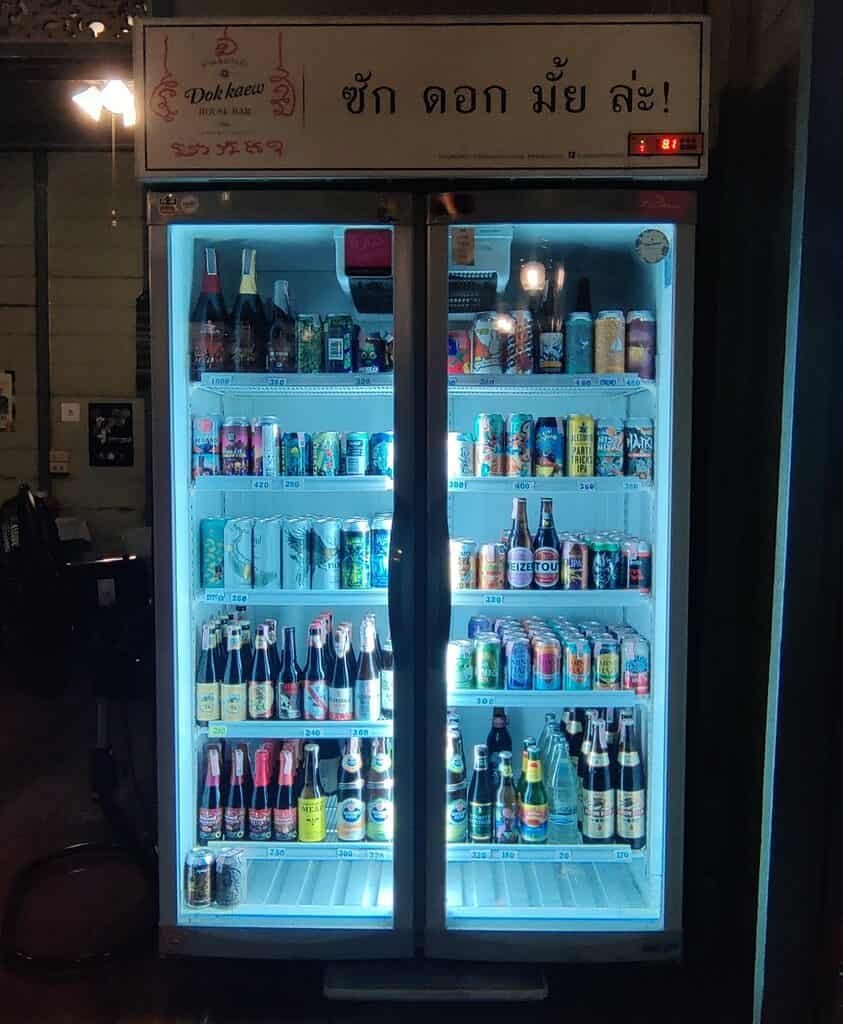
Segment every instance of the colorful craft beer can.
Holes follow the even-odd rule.
[[[325,349],[325,368],[328,373],[351,373],[353,369],[352,356],[354,332],[355,328],[352,318],[347,315],[334,315],[326,317],[323,329]]]
[[[389,562],[389,557],[392,523],[392,515],[385,513],[374,515],[371,525],[371,587],[379,589],[388,588]]]
[[[500,542],[492,542],[480,545],[478,553],[478,587],[482,590],[499,590],[504,589],[506,572],[506,545]]]
[[[531,477],[533,470],[534,424],[532,414],[520,413],[513,413],[508,416],[506,432],[506,475],[510,477]]]
[[[600,477],[624,476],[624,424],[621,419],[613,418],[602,418],[596,421],[595,434],[595,442],[596,454],[595,463],[596,475]]]
[[[200,525],[200,586],[204,589],[222,589],[224,585],[224,561],[225,539],[224,535],[226,519],[221,517],[209,517],[201,520]]]
[[[371,533],[369,521],[361,517],[351,517],[343,520],[341,535],[341,589],[369,589],[371,585]]]
[[[281,462],[283,475],[287,477],[305,476],[309,474],[311,463],[311,438],[308,433],[300,432],[286,432],[282,435],[281,444]]]
[[[281,588],[281,521],[279,517],[255,518],[253,529],[253,584],[255,589],[276,590]]]
[[[298,369],[299,373],[317,373],[323,370],[323,335],[321,318],[315,314],[299,314],[296,318],[296,350]]]
[[[518,690],[522,691],[532,689],[531,651],[530,642],[526,637],[516,636],[510,636],[504,642],[504,685],[506,690]]]
[[[575,312],[568,315],[565,322],[565,373],[570,374],[591,374],[594,370],[594,355],[593,351],[594,337],[594,326],[591,314],[584,312]]]
[[[560,565],[561,588],[568,590],[583,590],[588,588],[589,572],[589,549],[585,541],[575,538],[567,538],[562,541]]]
[[[312,433],[312,464],[314,476],[332,477],[340,475],[340,434],[335,431],[321,431]]]
[[[535,326],[532,313],[528,310],[514,310],[510,315],[511,326],[506,332],[504,343],[504,373],[509,374],[530,374],[534,372],[536,359]],[[499,323],[505,319],[500,316]]]
[[[311,526],[311,587],[315,590],[340,590],[340,566],[341,520],[335,517],[321,516],[313,518]]]
[[[561,645],[558,640],[549,637],[538,641],[533,645],[533,685],[535,690],[560,690],[562,686],[561,669],[562,664],[561,653]]]
[[[250,427],[248,419],[239,417],[229,417],[223,421],[220,436],[220,450],[221,470],[223,475],[242,476],[250,475]]]
[[[280,463],[281,459],[280,441],[281,435],[278,419],[273,416],[263,416],[252,423],[252,471],[254,476],[275,477],[281,475]]]
[[[474,643],[470,640],[456,640],[448,642],[446,656],[446,678],[448,690],[461,689],[471,689],[474,685]]]
[[[226,520],[224,532],[224,581],[225,589],[235,591],[253,587],[253,519],[249,517],[239,517]]]
[[[591,689],[591,644],[586,638],[570,636],[564,640],[564,657],[563,686],[565,690],[579,691]]]
[[[454,538],[449,541],[451,590],[477,589],[477,545],[474,540],[462,538]]]
[[[609,590],[622,588],[620,543],[615,540],[597,539],[592,542],[591,547],[590,583],[592,588],[598,590]]]
[[[368,433],[355,431],[346,433],[344,437],[345,445],[345,466],[344,473],[348,476],[364,476],[368,474],[370,457],[370,442]]]
[[[594,323],[594,372],[602,374],[623,374],[625,367],[625,343],[626,325],[623,310],[605,310],[598,313]]]
[[[210,415],[194,415],[192,419],[192,460],[193,478],[203,475],[217,475],[220,471],[220,438],[222,423],[221,417]]]
[[[452,375],[467,374],[471,372],[471,351],[472,345],[470,332],[463,330],[450,330],[447,338],[448,373]]]
[[[564,475],[565,457],[565,421],[556,417],[540,417],[536,422],[534,444],[535,453],[534,466],[536,477],[552,477]]]
[[[595,637],[593,644],[593,689],[598,690],[618,690],[620,686],[620,646],[616,638],[609,635]]]
[[[474,673],[475,681],[477,689],[499,689],[501,685],[501,641],[495,632],[480,633],[474,640]]]
[[[394,472],[394,434],[391,430],[373,433],[370,438],[370,471],[372,475],[393,478]]]
[[[494,312],[487,312],[476,315],[473,325],[471,339],[471,361],[472,373],[496,374],[501,373],[503,366],[503,337],[497,326],[498,315]]]
[[[472,435],[467,433],[448,432],[447,460],[448,474],[449,479],[474,476],[475,471],[474,460],[474,440]]]
[[[574,477],[593,477],[594,471],[595,422],[592,416],[575,414],[568,417],[567,424],[567,475]]]
[[[650,646],[646,638],[636,635],[623,637],[620,642],[621,660],[621,689],[633,692],[639,695],[647,695],[650,691]]]
[[[284,519],[282,529],[282,587],[286,590],[304,591],[310,589],[311,575],[310,543],[311,527],[311,519],[305,516],[292,516]]]
[[[656,330],[655,314],[646,310],[630,310],[626,317],[626,371],[646,380],[655,380]]]
[[[491,413],[480,413],[475,417],[474,426],[475,448],[475,472],[478,477],[500,476],[504,475],[505,429],[503,415]]]
[[[647,481],[652,481],[653,477],[654,443],[654,425],[652,420],[644,418],[634,418],[626,420],[624,433],[625,447],[625,475],[638,478]]]

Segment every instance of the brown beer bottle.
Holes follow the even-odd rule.
[[[513,502],[512,523],[507,542],[506,569],[506,586],[511,589],[529,589],[533,583],[534,574],[533,547],[527,520],[527,503],[525,498],[514,498]]]
[[[248,814],[248,825],[247,838],[252,841],[269,841],[272,837],[272,807],[269,790],[269,771],[270,751],[264,748],[259,748],[255,755],[255,773],[252,797]]]
[[[204,845],[211,841],[222,840],[223,818],[223,809],[220,785],[220,749],[215,744],[207,749],[205,779],[198,810],[198,844]]]
[[[630,845],[632,849],[642,849],[646,841],[646,815],[644,770],[636,739],[633,717],[624,714],[621,718],[617,760],[617,787],[616,828],[618,841]]]
[[[208,247],[203,250],[203,271],[199,295],[191,313],[190,324],[191,377],[197,381],[202,373],[224,370],[229,324],[218,271],[216,249]]]
[[[615,797],[606,734],[606,722],[596,717],[593,721],[593,743],[587,757],[586,771],[583,782],[583,803],[582,838],[584,844],[606,844],[614,842],[615,828]]]
[[[239,842],[245,838],[246,801],[244,781],[245,773],[244,765],[245,761],[244,750],[239,746],[232,751],[230,780],[224,809],[223,822],[224,837],[225,841]]]
[[[279,768],[278,785],[273,816],[273,840],[278,842],[295,841],[297,837],[297,803],[294,788],[293,754],[291,750],[282,747],[279,759]]]
[[[258,625],[256,632],[256,646],[255,655],[252,662],[248,691],[248,708],[249,718],[253,720],[272,719],[274,712],[274,689],[273,676],[268,654],[266,633],[264,625]]]
[[[256,250],[251,248],[243,248],[241,259],[241,277],[239,290],[231,315],[230,354],[230,368],[235,371],[254,372],[262,370],[265,365],[265,345],[267,329],[265,311],[258,293],[256,265]]]

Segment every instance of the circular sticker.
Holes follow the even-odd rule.
[[[649,264],[653,264],[663,261],[669,253],[670,244],[666,235],[660,229],[646,229],[639,234],[635,243],[635,251],[642,261]]]
[[[185,194],[181,199],[180,204],[181,212],[185,215],[193,215],[199,210],[199,198],[194,194]]]

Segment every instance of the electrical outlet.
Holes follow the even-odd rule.
[[[76,423],[80,422],[81,416],[81,405],[77,402],[61,402],[61,423]]]
[[[51,475],[66,475],[69,473],[70,459],[70,452],[65,450],[50,450],[49,455],[49,471]]]

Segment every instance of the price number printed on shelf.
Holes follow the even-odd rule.
[[[503,606],[504,602],[504,595],[497,593],[489,593],[484,596],[483,603],[485,605]]]
[[[271,480],[267,478],[254,478],[251,482],[251,489],[257,491],[266,491],[271,489]]]
[[[278,388],[283,388],[287,386],[287,377],[271,376],[265,377],[265,386],[275,389]]]
[[[345,860],[347,859],[349,860],[354,858],[354,851],[347,848],[340,847],[336,849],[336,855],[337,859]]]
[[[639,491],[643,489],[643,483],[638,477],[631,477],[629,478],[625,478],[623,484],[623,491],[630,492]]]
[[[301,488],[301,480],[294,478],[285,478],[283,486],[285,490],[296,490]]]
[[[224,738],[227,734],[227,728],[225,724],[211,723],[208,727],[208,736],[211,738]]]
[[[233,592],[228,595],[229,603],[236,604],[247,604],[249,599],[249,595],[245,593]]]
[[[364,858],[368,860],[381,861],[385,860],[385,855],[383,851],[379,850],[364,850],[363,853]]]
[[[571,862],[573,859],[572,851],[568,850],[559,850],[558,852],[557,859],[561,862]]]
[[[517,492],[531,491],[535,489],[535,482],[531,480],[518,480],[513,482],[513,490]]]
[[[267,847],[266,853],[268,858],[273,859],[284,859],[287,855],[287,850],[283,847],[274,846],[276,847]]]
[[[451,479],[448,483],[448,487],[449,491],[463,491],[467,490],[468,485],[466,480],[460,479]]]
[[[579,388],[591,388],[595,382],[589,377],[579,376],[575,376],[572,381],[573,386]]]
[[[594,492],[596,488],[594,481],[590,480],[581,480],[578,485],[578,490],[581,492]]]
[[[208,603],[217,603],[222,604],[226,603],[226,596],[225,592],[221,591],[206,590],[204,593],[204,600]]]
[[[474,706],[495,706],[500,698],[498,697],[487,695],[476,695],[474,699]]]
[[[318,738],[322,736],[322,729],[317,727],[305,727],[303,730],[303,734],[305,738]]]
[[[618,849],[614,851],[614,860],[619,861],[627,861],[631,859],[630,852],[628,849]]]
[[[231,375],[211,374],[209,375],[203,375],[203,382],[209,386],[214,387],[230,387],[233,383],[233,378]]]
[[[477,850],[472,850],[470,860],[480,860],[487,861],[491,859],[491,851],[487,849],[481,849]]]
[[[369,729],[362,727],[354,727],[351,731],[352,737],[367,738],[369,735]]]

